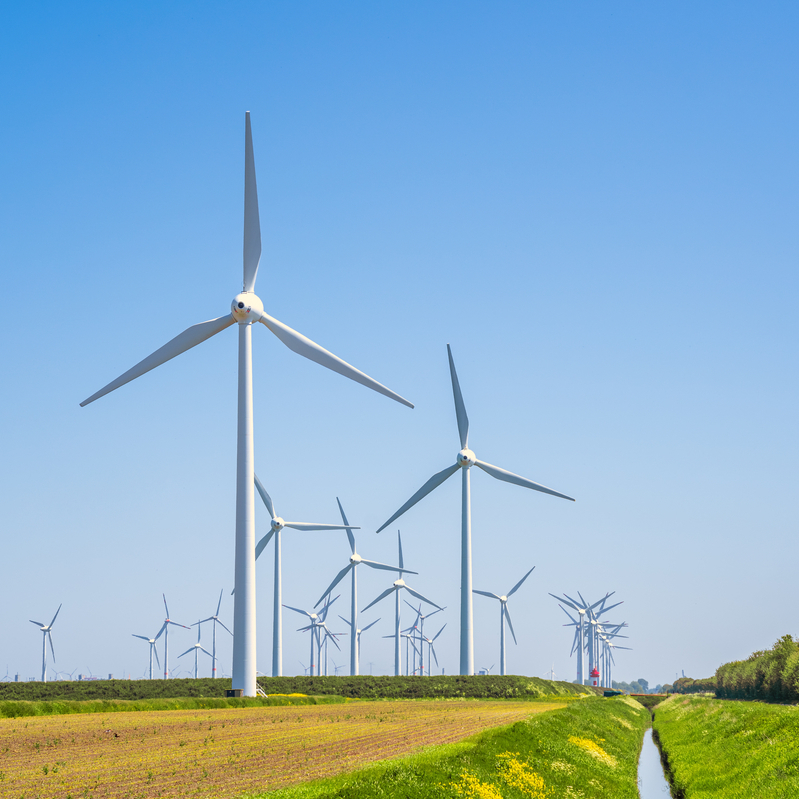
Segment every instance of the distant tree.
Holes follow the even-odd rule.
[[[648,681],[640,677],[637,681],[641,688],[641,693],[649,693],[649,685]]]

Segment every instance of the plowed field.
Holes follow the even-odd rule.
[[[352,702],[341,705],[245,708],[210,710],[140,712],[0,719],[0,797],[56,799],[70,797],[233,797],[246,791],[266,791],[354,769],[375,761],[410,754],[426,746],[454,742],[487,728],[509,724],[530,715],[562,706],[556,703],[468,701]]]

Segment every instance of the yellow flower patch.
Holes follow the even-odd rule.
[[[461,774],[460,782],[452,785],[455,795],[467,799],[502,799],[501,793],[490,784],[482,782],[474,775],[466,771]]]
[[[519,761],[515,756],[519,753],[504,752],[497,757],[497,767],[504,781],[511,787],[515,788],[533,799],[547,799],[550,795],[546,788],[543,778],[525,763]]]
[[[590,755],[601,762],[611,767],[616,767],[617,763],[616,759],[610,755],[596,743],[586,738],[582,738],[575,736],[570,736],[569,741],[582,749]]]

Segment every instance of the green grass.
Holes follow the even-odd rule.
[[[327,704],[346,702],[346,698],[335,696],[318,697],[308,696],[284,696],[274,695],[267,698],[249,698],[189,697],[160,699],[124,700],[103,699],[91,700],[34,701],[14,700],[0,701],[0,718],[10,718],[81,713],[174,710],[186,710],[216,708]]]
[[[247,794],[248,799],[268,796],[272,799],[406,799],[446,799],[458,797],[474,797],[478,799],[513,799],[520,796],[529,799],[587,799],[595,797],[612,797],[616,799],[637,799],[637,761],[644,732],[649,722],[649,713],[632,700],[625,697],[568,702],[565,708],[533,716],[528,720],[480,734],[460,743],[434,748],[416,756],[377,764],[364,770],[268,794]],[[591,744],[600,748],[590,755]]]
[[[756,797],[799,797],[799,707],[713,699],[709,697],[691,697],[673,696],[654,710],[654,727],[667,758],[677,795],[690,799],[752,799]]]

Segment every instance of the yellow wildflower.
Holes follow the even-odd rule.
[[[513,756],[519,753],[506,752],[499,755],[497,759],[497,767],[504,781],[510,786],[522,792],[533,799],[546,799],[550,795],[546,788],[543,778],[525,763],[521,762]]]
[[[614,768],[617,764],[616,759],[610,755],[596,743],[588,739],[575,736],[570,736],[568,741],[581,748],[593,757],[606,765]]]

